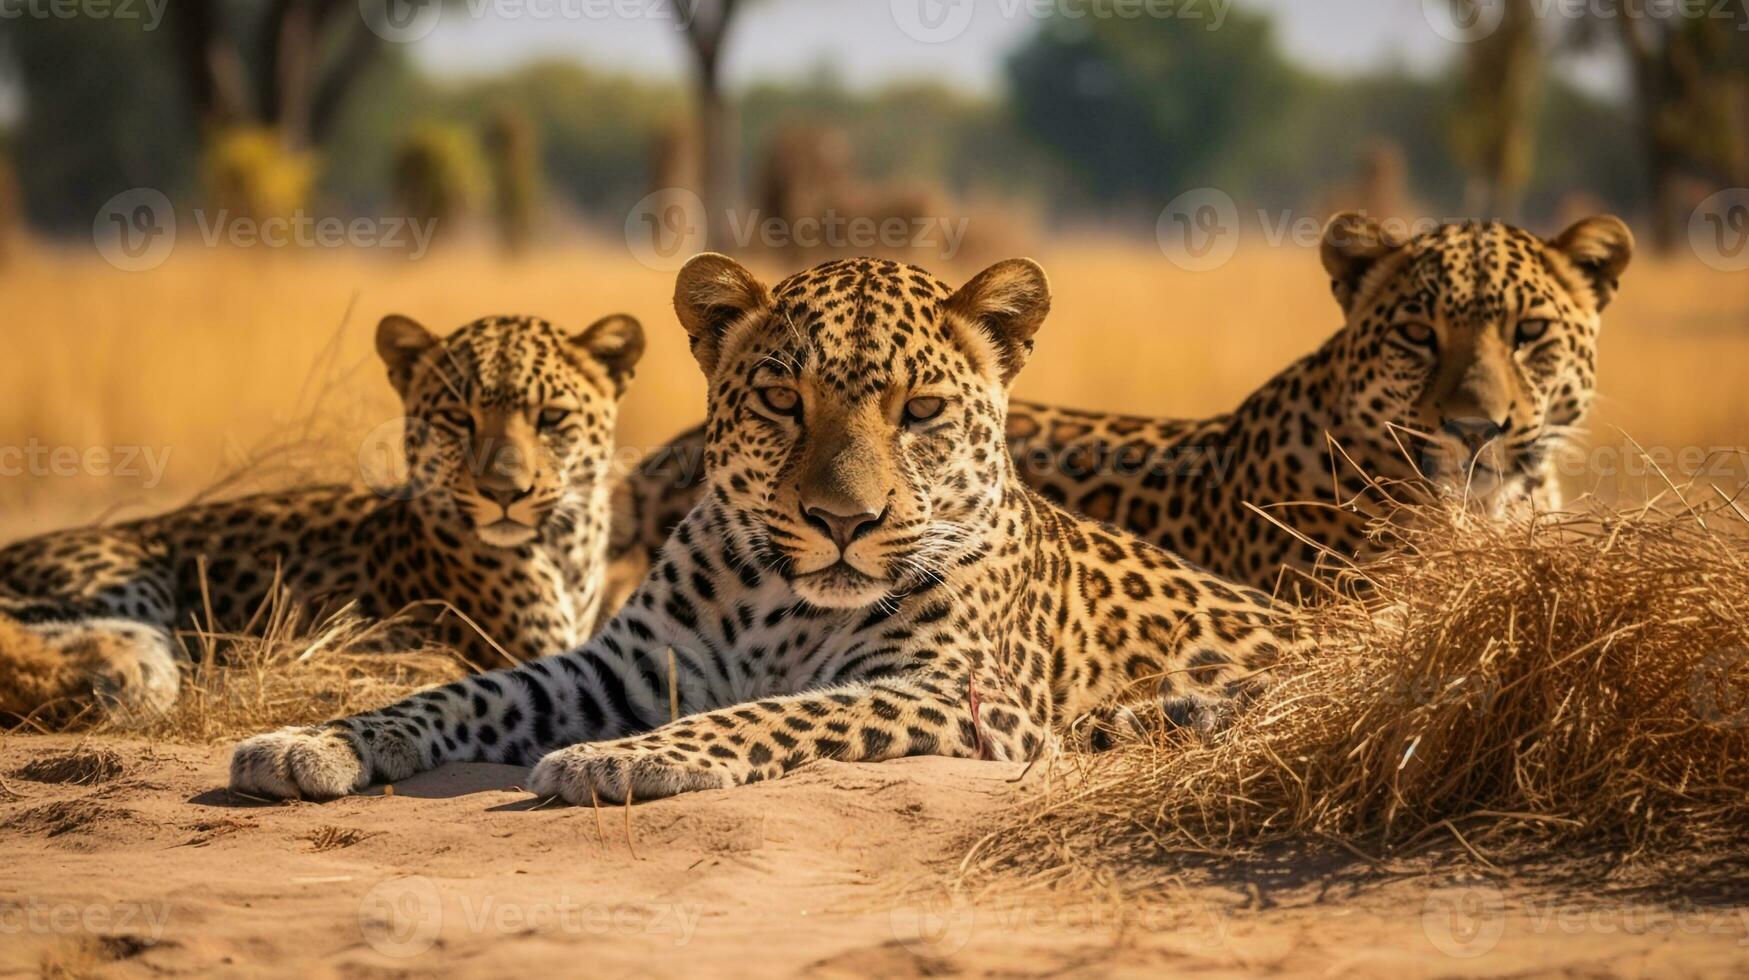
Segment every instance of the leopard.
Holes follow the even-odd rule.
[[[1352,211],[1331,217],[1321,237],[1320,259],[1345,322],[1313,352],[1295,359],[1228,411],[1200,419],[1157,418],[1012,401],[1007,418],[1008,447],[1021,478],[1052,502],[1134,533],[1234,581],[1304,602],[1328,595],[1329,574],[1381,553],[1373,538],[1417,503],[1452,500],[1460,510],[1498,519],[1514,509],[1560,510],[1564,502],[1556,464],[1560,450],[1579,439],[1595,393],[1600,318],[1635,250],[1631,229],[1611,215],[1588,217],[1549,239],[1501,222],[1452,222],[1417,230]],[[705,431],[695,426],[649,454],[616,485],[611,574],[636,575],[705,485],[699,468]]]
[[[871,258],[830,260],[768,286],[733,258],[705,252],[678,271],[673,304],[707,383],[704,489],[628,602],[583,646],[420,692],[377,711],[250,736],[232,751],[230,789],[259,798],[331,799],[461,760],[533,766],[525,786],[537,796],[582,805],[643,801],[776,779],[819,760],[866,764],[916,755],[1033,763],[1057,752],[1105,749],[1145,733],[1158,737],[1222,739],[1242,705],[1270,686],[1270,668],[1303,640],[1270,597],[1214,576],[1136,537],[1053,506],[1019,480],[1004,444],[1006,397],[1051,303],[1045,270],[1027,258],[998,261],[956,289],[915,265]]]
[[[50,532],[0,549],[0,714],[76,716],[94,705],[110,717],[143,722],[174,705],[190,655],[176,633],[191,630],[206,636],[257,636],[270,620],[293,633],[338,616],[377,626],[359,649],[445,648],[479,669],[528,660],[575,645],[590,634],[602,612],[610,515],[610,469],[618,409],[645,345],[642,325],[630,315],[612,314],[573,334],[538,316],[510,315],[479,318],[441,337],[410,317],[391,313],[376,326],[375,349],[402,404],[397,447],[391,436],[384,451],[404,463],[404,475],[366,485],[313,486],[195,504],[127,523]]]

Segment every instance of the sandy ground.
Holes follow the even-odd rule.
[[[223,788],[227,749],[14,734],[0,741],[0,975],[296,974],[301,976],[500,975],[508,969],[601,978],[686,976],[1059,975],[1688,976],[1749,972],[1749,909],[1716,899],[1704,907],[1519,886],[1448,873],[1381,876],[1304,864],[1161,888],[1150,902],[1070,899],[1059,894],[953,899],[943,884],[969,839],[996,809],[1043,790],[1043,779],[996,764],[931,758],[876,765],[816,764],[783,781],[633,807],[602,811],[540,806],[519,788],[521,769],[456,764],[395,786],[392,793],[319,804],[260,805],[231,797]],[[96,748],[112,750],[120,768],[58,783],[39,763]]]

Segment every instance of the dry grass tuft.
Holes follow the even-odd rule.
[[[1670,506],[1483,522],[1423,511],[1419,530],[1384,530],[1402,550],[1360,571],[1373,583],[1366,598],[1341,598],[1298,615],[1310,648],[1281,667],[1279,683],[1243,712],[1229,731],[1200,745],[1175,734],[1088,762],[1068,789],[983,840],[966,860],[966,869],[1016,868],[1047,881],[1156,862],[1170,851],[1240,856],[1280,843],[1326,842],[1366,856],[1406,855],[1432,843],[1457,843],[1483,862],[1530,842],[1591,845],[1622,858],[1749,842],[1749,518],[1730,500],[1692,507],[1672,489]]]
[[[119,753],[109,749],[97,748],[83,748],[32,760],[11,773],[15,778],[46,783],[66,783],[78,785],[91,785],[112,780],[122,775],[126,768]]]
[[[171,711],[143,723],[102,723],[99,728],[187,742],[212,743],[288,725],[310,724],[383,706],[424,688],[454,680],[471,672],[458,655],[441,649],[386,653],[379,652],[394,623],[362,619],[344,611],[307,627],[302,613],[285,602],[271,603],[262,628],[224,634],[201,632],[192,635],[198,654],[184,674],[181,693]]]
[[[312,851],[322,852],[350,847],[376,834],[372,832],[329,825],[325,825],[304,835],[303,839],[309,843]]]

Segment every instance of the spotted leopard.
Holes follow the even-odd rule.
[[[197,626],[219,632],[250,630],[271,600],[313,617],[349,604],[353,614],[397,623],[380,637],[393,645],[446,644],[482,667],[529,659],[576,644],[590,634],[601,603],[608,525],[609,467],[618,402],[644,347],[640,325],[616,314],[570,337],[545,320],[529,317],[487,317],[440,338],[406,317],[390,316],[379,324],[375,346],[404,405],[407,480],[393,488],[331,487],[258,495],[186,508],[118,526],[62,531],[0,549],[0,713],[26,716],[44,707],[77,708],[95,698],[130,715],[166,708],[177,696],[182,652],[173,631]]]
[[[1007,391],[1050,304],[1045,274],[1030,260],[1001,261],[955,291],[921,269],[885,260],[830,261],[769,288],[732,260],[706,253],[683,267],[674,303],[708,381],[705,490],[662,548],[640,589],[592,641],[562,654],[429,690],[377,712],[248,738],[233,752],[231,787],[270,797],[334,797],[459,759],[534,764],[530,789],[575,803],[640,800],[779,777],[813,760],[870,761],[929,754],[1004,760],[1032,759],[1096,705],[1133,702],[1157,720],[1213,728],[1291,640],[1265,596],[1220,580],[1139,539],[1053,507],[1018,481],[1003,438]],[[1100,709],[1098,733],[1123,735],[1143,713]]]
[[[1007,417],[1008,443],[1020,477],[1055,503],[1130,531],[1220,574],[1270,592],[1302,584],[1283,568],[1309,569],[1326,550],[1347,559],[1364,551],[1369,518],[1386,512],[1385,499],[1418,499],[1428,484],[1491,515],[1524,501],[1552,510],[1562,502],[1552,454],[1578,433],[1593,398],[1600,319],[1634,250],[1631,231],[1608,215],[1580,221],[1550,241],[1501,223],[1447,224],[1405,240],[1357,213],[1332,218],[1323,237],[1322,260],[1347,323],[1315,351],[1290,364],[1229,412],[1202,419],[1149,418],[1014,402]],[[641,569],[704,485],[699,467],[704,431],[694,428],[648,456],[616,489],[613,562],[622,568]]]

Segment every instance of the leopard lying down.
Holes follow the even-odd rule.
[[[234,750],[232,788],[269,797],[332,798],[460,759],[534,765],[530,788],[572,802],[640,800],[779,777],[812,760],[874,761],[928,754],[1003,760],[1031,760],[1098,708],[1087,742],[1122,734],[1144,715],[1204,729],[1219,725],[1228,705],[1264,683],[1265,670],[1289,640],[1265,597],[1192,567],[1168,551],[1050,505],[1018,480],[1004,442],[1008,387],[1027,359],[1051,298],[1043,271],[1028,259],[999,262],[956,291],[917,267],[868,259],[833,261],[767,287],[731,259],[706,253],[679,273],[674,305],[708,381],[706,490],[657,555],[648,578],[596,637],[574,650],[424,692],[379,711],[249,738]]]

